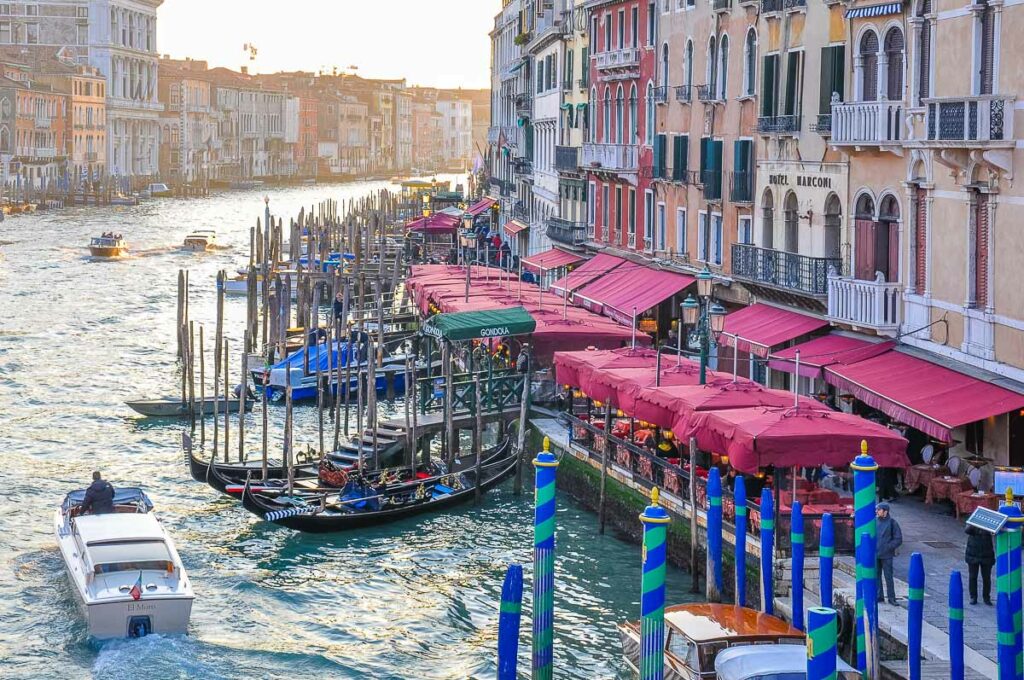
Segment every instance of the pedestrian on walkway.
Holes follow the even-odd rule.
[[[995,559],[992,535],[988,532],[973,526],[967,526],[965,530],[968,536],[965,552],[965,560],[969,568],[969,591],[971,604],[976,605],[978,600],[977,583],[979,571],[981,575],[983,599],[986,605],[992,605],[991,596],[991,574]]]
[[[890,605],[896,605],[893,571],[893,560],[903,541],[901,528],[894,518],[890,514],[890,507],[888,502],[881,502],[876,505],[876,531],[877,539],[876,550],[878,582],[877,597],[880,603],[883,599],[883,576],[887,592],[887,599]]]

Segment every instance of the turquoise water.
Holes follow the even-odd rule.
[[[176,394],[179,376],[173,352],[177,269],[191,270],[192,317],[213,333],[215,272],[247,263],[248,231],[263,208],[263,192],[239,192],[204,199],[152,201],[134,208],[86,208],[8,219],[0,230],[0,425],[0,678],[446,678],[493,677],[500,588],[506,564],[532,560],[532,493],[516,497],[507,485],[488,495],[483,505],[372,530],[331,536],[307,536],[262,523],[231,500],[190,479],[179,450],[180,425],[142,420],[122,403],[127,398]],[[52,512],[66,491],[84,485],[96,468],[116,485],[141,485],[149,492],[166,527],[173,533],[198,593],[189,636],[102,643],[90,642],[68,586],[52,532]],[[556,668],[561,678],[626,678],[614,623],[639,616],[639,548],[597,533],[595,517],[560,497],[557,521]],[[286,217],[323,199],[357,197],[385,186],[382,182],[269,191],[273,211]],[[121,261],[93,261],[84,248],[90,236],[109,230],[125,234],[134,256]],[[226,327],[233,354],[232,384],[237,381],[245,302],[229,298]],[[203,255],[177,250],[187,231],[214,228],[226,249]],[[296,446],[316,443],[315,410],[297,409]],[[669,571],[669,602],[681,602],[689,577]],[[271,408],[272,446],[279,445],[283,409]],[[246,421],[251,448],[259,445],[259,409]],[[525,634],[520,669],[528,670],[528,643]]]

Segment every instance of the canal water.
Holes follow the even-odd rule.
[[[133,397],[176,394],[179,379],[174,354],[176,275],[181,267],[191,271],[192,317],[213,334],[215,272],[246,265],[249,229],[263,210],[263,192],[226,193],[205,199],[151,201],[136,207],[80,208],[7,219],[0,231],[0,678],[443,678],[494,677],[499,590],[507,563],[525,563],[528,612],[532,534],[532,493],[515,496],[507,485],[489,494],[482,505],[366,531],[326,536],[304,535],[258,521],[235,502],[190,479],[180,451],[180,424],[138,418],[122,402]],[[67,491],[84,486],[96,468],[115,484],[145,486],[165,526],[173,533],[197,592],[189,636],[100,643],[87,640],[53,537],[53,511]],[[639,547],[597,533],[595,517],[559,497],[555,664],[560,678],[627,678],[614,624],[639,614]],[[286,218],[326,198],[345,200],[385,187],[384,182],[269,190],[273,212]],[[122,232],[131,244],[133,256],[120,261],[93,261],[84,247],[90,236],[106,231]],[[226,328],[232,351],[232,383],[237,382],[244,300],[228,299]],[[185,253],[178,248],[187,232],[199,228],[216,229],[224,250],[205,254]],[[315,409],[297,409],[296,447],[316,443]],[[669,602],[683,601],[687,575],[669,570]],[[271,407],[272,446],[279,446],[284,408]],[[258,409],[246,422],[253,449],[258,448]],[[529,668],[529,644],[524,633],[520,668]]]

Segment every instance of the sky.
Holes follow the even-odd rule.
[[[406,78],[410,85],[475,88],[489,88],[490,43],[488,33],[501,6],[500,0],[267,0],[165,0],[158,12],[158,47],[161,54],[207,60],[212,67],[223,66],[236,69],[246,64],[252,72],[273,72],[283,70],[329,71],[335,68],[371,78]],[[257,58],[252,62],[242,47],[248,43],[257,47]]]

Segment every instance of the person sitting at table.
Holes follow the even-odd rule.
[[[995,558],[992,536],[989,532],[970,525],[966,527],[965,532],[968,536],[965,551],[965,560],[969,568],[969,577],[968,581],[970,598],[970,603],[976,606],[978,599],[977,584],[979,571],[981,575],[983,599],[986,605],[992,606],[991,595],[991,573]]]
[[[664,459],[673,458],[679,458],[679,451],[672,438],[672,432],[663,432],[661,440],[657,447],[656,455],[660,458]]]

